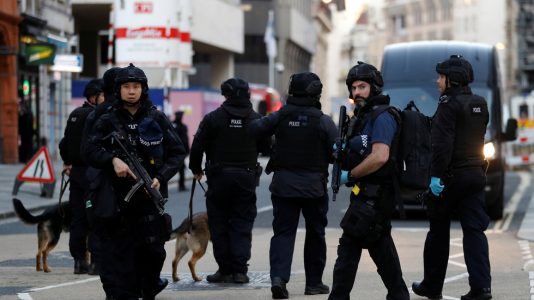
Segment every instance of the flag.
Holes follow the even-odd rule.
[[[269,10],[267,24],[264,37],[264,41],[266,45],[266,51],[267,55],[269,58],[273,58],[277,56],[277,47],[276,40],[274,36],[274,29],[273,25],[274,21],[274,15],[273,10]]]

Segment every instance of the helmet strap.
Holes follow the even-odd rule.
[[[122,100],[123,104],[127,107],[131,107],[129,108],[135,107],[140,105],[140,100],[137,101],[132,103],[133,102],[129,102]]]

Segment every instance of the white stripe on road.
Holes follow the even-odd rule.
[[[530,184],[531,180],[531,173],[523,172],[517,172],[520,178],[520,182],[518,187],[509,201],[504,210],[504,214],[503,218],[495,223],[493,230],[499,232],[503,231],[507,231],[519,204],[527,188]]]
[[[69,282],[62,283],[60,284],[54,285],[38,288],[36,288],[28,290],[28,292],[35,292],[50,289],[67,286],[81,284],[91,282],[93,281],[100,280],[100,277],[92,277],[94,278],[89,278],[87,279]]]
[[[261,213],[272,210],[273,208],[273,206],[271,205],[263,207],[262,207],[258,209],[257,208],[257,213]]]
[[[18,299],[23,300],[33,300],[33,298],[28,294],[30,293],[17,293]]]

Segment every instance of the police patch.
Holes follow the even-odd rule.
[[[243,126],[243,120],[241,119],[230,119],[229,122],[229,127],[232,128],[242,128]]]
[[[481,105],[477,104],[474,104],[470,105],[470,110],[472,115],[478,115],[482,114],[483,110],[483,107]]]

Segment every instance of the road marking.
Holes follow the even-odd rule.
[[[528,272],[529,275],[530,297],[531,300],[534,300],[534,260],[532,255],[530,246],[530,242],[526,240],[519,240],[518,243],[521,250],[521,253],[525,262],[523,266],[523,270],[527,272]]]
[[[262,207],[258,209],[257,208],[257,213],[261,213],[272,210],[273,208],[273,206],[271,205],[263,207]]]
[[[28,294],[30,293],[17,293],[18,298],[22,300],[33,300],[33,298]]]
[[[83,279],[85,280],[80,280],[69,282],[67,282],[55,285],[46,286],[44,287],[31,289],[26,292],[35,292],[50,289],[61,287],[86,283],[98,280],[100,280],[100,277],[92,277],[94,278]]]
[[[512,196],[505,209],[504,210],[504,218],[496,222],[493,228],[494,231],[499,232],[507,231],[519,204],[525,192],[530,184],[531,180],[531,174],[526,172],[517,172],[520,178],[520,182],[518,187]]]

